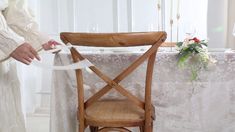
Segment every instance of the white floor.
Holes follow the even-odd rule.
[[[27,117],[26,124],[27,132],[49,132],[49,121],[50,119],[48,115],[39,115],[33,114],[35,115],[28,115]]]

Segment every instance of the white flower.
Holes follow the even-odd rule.
[[[189,43],[190,44],[196,43],[195,42],[194,40],[190,40]]]
[[[207,46],[203,45],[202,46],[203,49],[207,49]]]
[[[187,47],[189,43],[185,41],[184,41],[181,47],[182,50],[183,47]]]

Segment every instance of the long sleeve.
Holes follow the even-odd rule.
[[[43,44],[49,41],[49,37],[39,31],[38,25],[35,20],[34,16],[31,11],[28,7],[27,2],[24,0],[9,0],[9,3],[7,8],[5,9],[4,14],[7,23],[10,28],[15,32],[21,36],[24,37],[25,41],[30,43],[36,50],[40,50]]]
[[[24,38],[19,36],[18,34],[17,34],[8,26],[4,17],[2,14],[1,10],[0,12],[0,62],[4,60],[9,57],[10,53],[16,49],[19,45],[25,42]]]

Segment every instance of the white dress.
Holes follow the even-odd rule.
[[[16,49],[20,44],[27,42],[31,44],[37,50],[41,50],[41,45],[49,41],[48,37],[39,32],[37,25],[31,12],[27,7],[26,0],[0,0],[0,132],[25,132],[25,125],[21,107],[21,99],[20,86],[17,75],[16,65],[14,60],[9,58],[10,53]]]

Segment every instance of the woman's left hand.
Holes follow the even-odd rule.
[[[42,45],[42,48],[45,50],[49,50],[54,49],[56,45],[60,45],[60,43],[58,43],[58,42],[54,40],[51,40],[46,43]]]

